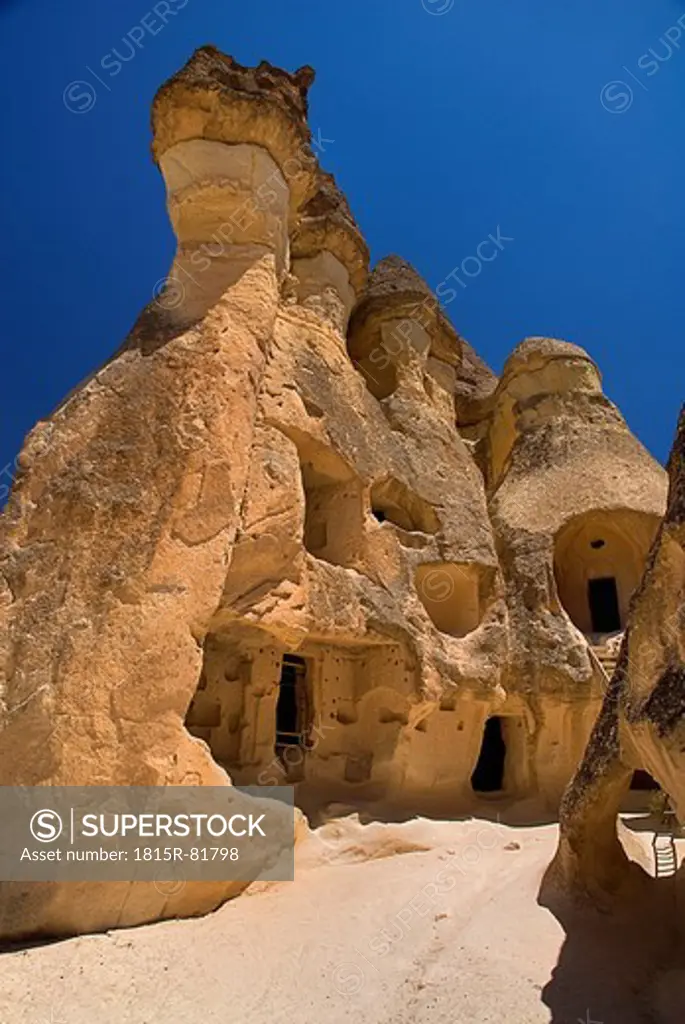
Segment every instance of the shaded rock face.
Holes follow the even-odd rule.
[[[158,93],[153,110],[154,153],[164,177],[178,248],[169,278],[118,354],[31,432],[21,456],[21,473],[0,526],[0,784],[296,784],[299,804],[314,812],[334,801],[407,812],[464,813],[485,795],[554,810],[592,729],[606,681],[600,635],[618,632],[665,505],[665,477],[602,393],[597,370],[582,349],[549,339],[530,339],[515,351],[499,382],[451,326],[427,285],[407,262],[391,256],[368,273],[368,250],[343,196],[312,155],[305,115],[311,69],[245,68],[206,47]],[[0,886],[0,935],[65,934],[206,911],[240,888],[198,883],[171,897],[141,884],[78,887],[44,884],[27,895],[19,885]],[[611,580],[600,600],[589,584]]]
[[[685,818],[685,412],[683,408],[669,464],[670,485],[666,515],[649,555],[647,570],[634,597],[618,665],[581,764],[562,802],[560,846],[549,877],[564,887],[588,892],[601,898],[626,888],[640,872],[628,860],[617,835],[617,814],[635,771],[648,772],[668,796],[678,821]]]
[[[475,437],[482,436],[479,425],[486,426],[488,421],[483,412],[484,406],[492,395],[497,385],[497,378],[487,365],[467,342],[462,339],[462,361],[455,384],[455,404],[458,428],[463,437]]]

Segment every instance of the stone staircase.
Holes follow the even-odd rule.
[[[593,651],[605,672],[609,680],[611,679],[615,670],[617,662],[617,653],[613,651],[605,644],[591,646]]]
[[[674,837],[671,833],[659,832],[654,835],[653,845],[655,860],[655,874],[657,878],[672,877],[676,872],[678,864],[677,854]]]
[[[593,655],[599,663],[609,682],[613,675],[616,667],[622,636],[621,632],[611,634],[586,634],[586,638]]]

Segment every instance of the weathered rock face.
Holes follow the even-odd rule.
[[[678,820],[685,821],[685,412],[684,408],[669,465],[670,488],[666,515],[649,556],[648,568],[634,598],[618,664],[584,758],[563,800],[560,847],[550,877],[566,886],[602,895],[621,889],[636,873],[635,865],[630,865],[617,836],[617,814],[635,771],[647,771],[670,798]]]
[[[307,91],[315,76],[308,66],[291,75],[265,63],[254,69],[245,68],[213,48],[205,47],[176,75],[160,89],[153,106],[153,152],[166,182],[169,214],[178,240],[178,251],[160,304],[176,311],[178,321],[192,322],[205,314],[237,280],[263,256],[272,256],[279,281],[289,263],[289,236],[298,221],[300,208],[313,196],[318,184],[317,164],[310,145],[310,133],[307,123]]]
[[[459,431],[463,437],[477,439],[483,436],[489,422],[486,414],[487,404],[498,383],[497,378],[490,369],[467,342],[462,339],[462,360],[455,386],[455,409]]]
[[[296,281],[296,303],[312,310],[344,335],[356,297],[364,287],[368,273],[369,255],[368,248],[354,219],[345,198],[338,188],[332,175],[320,172],[318,192],[304,207],[291,243],[291,271]]]
[[[395,387],[380,403],[348,356],[344,339],[330,321],[297,304],[284,307],[274,328],[278,355],[269,365],[260,399],[262,411],[241,533],[234,549],[216,629],[210,638],[202,688],[188,718],[191,731],[207,740],[238,782],[298,781],[305,806],[336,800],[418,804],[423,800],[462,800],[472,768],[466,751],[455,754],[452,739],[460,716],[440,711],[441,702],[454,708],[456,693],[496,689],[504,641],[504,607],[482,479],[456,429],[450,390],[459,353],[455,334],[448,364],[430,354],[445,339],[420,323],[406,320],[406,270],[401,271],[392,288],[394,260],[373,274],[350,329],[350,350],[365,343],[364,331],[373,331],[371,352],[378,336],[393,340],[378,362],[391,371]],[[288,714],[281,712],[284,655],[288,677],[301,692]],[[363,315],[376,298],[379,278],[391,293],[370,318]],[[293,743],[288,731],[309,736],[307,749]],[[235,687],[225,687],[226,659],[231,662]]]
[[[272,68],[245,72],[213,52],[200,52],[155,102],[155,153],[169,179],[170,209],[180,237],[174,276],[196,252],[205,260],[146,310],[121,353],[33,431],[21,457],[22,473],[0,527],[1,574],[0,633],[3,728],[0,755],[0,781],[4,784],[229,784],[225,772],[183,726],[202,668],[204,639],[221,600],[232,547],[239,531],[258,423],[258,397],[272,347],[287,249],[289,212],[314,191],[314,157],[307,151],[304,88],[311,75],[289,76]],[[170,898],[143,884],[135,886],[33,886],[27,902],[19,885],[0,890],[0,932],[5,935],[88,930],[211,908],[240,886],[199,885]],[[218,246],[210,236],[215,224],[236,226]],[[257,211],[253,191],[267,180],[269,190]]]
[[[602,393],[599,372],[585,352],[576,346],[550,339],[532,338],[522,343],[510,357],[491,400],[490,427],[478,454],[486,475],[491,520],[497,537],[500,562],[507,586],[511,645],[505,687],[524,692],[534,720],[536,783],[549,802],[556,803],[581,755],[608,681],[605,669],[612,664],[606,645],[607,635],[619,633],[625,626],[628,602],[639,581],[664,508],[666,488],[665,473],[628,430],[620,414]]]
[[[313,810],[335,801],[411,811],[463,812],[474,808],[483,792],[554,808],[590,734],[606,678],[588,635],[618,632],[663,510],[666,476],[635,440],[601,390],[595,365],[574,345],[534,338],[517,348],[499,382],[448,323],[426,283],[402,260],[390,256],[368,274],[368,250],[344,198],[312,156],[305,117],[310,68],[291,75],[266,65],[249,70],[207,47],[162,89],[153,106],[154,152],[164,176],[179,249],[165,289],[142,315],[120,353],[30,434],[21,458],[22,472],[0,526],[0,669],[2,724],[0,784],[296,784],[300,805]],[[142,885],[32,888],[31,902],[20,907],[21,886],[0,887],[0,933],[6,936],[91,930],[207,910],[238,888],[197,884],[170,898]]]

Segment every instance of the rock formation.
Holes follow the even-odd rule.
[[[537,779],[532,782],[554,807],[584,749],[612,668],[612,656],[605,639],[623,629],[631,596],[640,579],[665,503],[665,473],[630,433],[619,413],[602,392],[598,369],[582,349],[567,343],[532,337],[519,346],[510,357],[493,397],[489,432],[480,444],[489,494],[490,517],[497,536],[500,561],[507,585],[510,644],[505,689],[524,693],[535,714],[531,732],[536,752]]]
[[[607,685],[605,636],[619,633],[665,506],[665,476],[602,392],[598,370],[581,348],[534,337],[515,349],[499,382],[448,322],[426,283],[406,262],[391,256],[368,273],[368,250],[343,196],[312,154],[306,116],[311,69],[244,68],[212,48],[203,48],[159,92],[153,109],[154,153],[165,181],[178,248],[169,279],[116,356],[30,433],[21,457],[21,472],[0,527],[0,784],[296,784],[299,804],[314,813],[334,800],[375,809],[451,813],[473,810],[485,793],[553,811],[582,754]],[[0,886],[0,933],[6,936],[85,931],[207,910],[238,888],[198,883],[169,898],[141,883],[134,886],[33,886],[28,903],[22,886]]]
[[[635,595],[616,670],[586,752],[562,803],[560,847],[549,878],[569,889],[583,891],[603,900],[609,895],[630,887],[642,874],[625,854],[617,832],[618,811],[635,773],[648,772],[669,797],[678,822],[685,821],[685,412],[684,408],[669,464],[670,485],[667,512],[649,556],[647,571]]]

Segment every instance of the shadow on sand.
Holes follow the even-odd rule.
[[[681,1024],[685,1016],[685,960],[682,939],[682,911],[685,907],[685,876],[681,868],[678,878],[651,879],[636,865],[632,865],[629,887],[604,902],[603,909],[571,898],[556,887],[549,872],[543,881],[537,901],[555,916],[565,931],[565,940],[557,964],[541,998],[550,1011],[553,1024]]]

